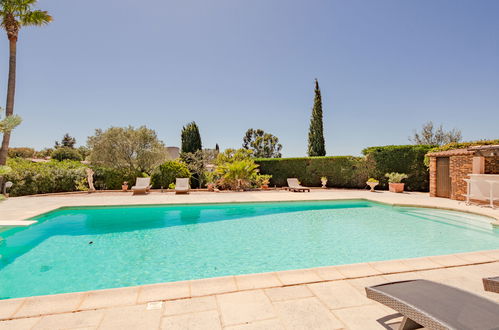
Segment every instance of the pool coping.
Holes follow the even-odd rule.
[[[238,275],[174,282],[170,282],[118,288],[59,294],[0,300],[0,321],[19,319],[58,314],[136,305],[162,301],[169,301],[259,289],[285,287],[316,283],[355,279],[368,277],[424,271],[492,263],[499,262],[499,249],[436,256],[413,258],[311,268],[251,274]]]
[[[489,218],[494,221],[489,222],[494,226],[499,226],[499,215],[489,214],[475,210],[467,210],[456,207],[435,205],[424,205],[416,203],[392,203],[385,201],[381,201],[364,197],[357,198],[343,198],[295,200],[286,199],[270,201],[234,201],[230,202],[224,201],[200,202],[189,203],[183,202],[154,203],[134,204],[123,204],[69,205],[55,206],[22,220],[14,220],[12,221],[0,220],[0,227],[5,226],[14,226],[7,223],[19,223],[18,226],[28,226],[37,222],[36,218],[40,217],[52,212],[65,209],[80,208],[118,207],[136,207],[159,206],[176,205],[174,206],[205,205],[228,204],[248,204],[298,202],[313,202],[336,201],[363,201],[395,207],[409,207],[431,209],[436,209],[467,213]],[[31,221],[31,224],[20,224],[24,221]]]

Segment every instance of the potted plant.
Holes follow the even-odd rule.
[[[214,173],[212,172],[207,171],[206,173],[205,171],[205,178],[207,183],[206,184],[208,191],[212,192],[215,190],[216,186],[215,182],[216,180]]]
[[[404,185],[401,181],[408,178],[407,174],[401,173],[394,172],[390,173],[386,173],[384,176],[388,178],[389,186],[389,190],[390,192],[401,193],[404,191]]]
[[[375,191],[375,187],[379,184],[379,180],[377,180],[373,178],[369,178],[366,183],[370,188],[370,191],[373,192]]]
[[[126,192],[128,189],[128,182],[126,181],[124,181],[122,185],[122,191]]]
[[[322,178],[321,176],[321,181],[322,187],[323,189],[327,189],[327,185],[326,187],[328,180],[329,179],[325,176],[323,176]]]
[[[270,180],[272,177],[272,175],[258,175],[260,183],[261,189],[265,190],[269,189]]]

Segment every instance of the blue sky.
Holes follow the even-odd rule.
[[[40,0],[39,7],[50,11],[55,20],[49,27],[22,29],[18,49],[18,85],[15,111],[24,118],[24,124],[14,132],[12,146],[48,147],[68,131],[81,145],[96,128],[131,125],[152,127],[167,145],[180,145],[180,127],[194,119],[200,127],[204,147],[239,147],[247,128],[261,128],[280,137],[284,156],[305,156],[307,147],[307,134],[313,99],[314,77],[319,79],[323,95],[326,148],[329,155],[359,154],[362,148],[375,145],[408,144],[408,136],[428,120],[462,130],[464,139],[499,138],[499,0],[425,0],[413,1],[391,0],[305,0],[301,1],[279,0],[178,0],[88,0],[84,1]],[[0,46],[0,97],[4,100],[7,72],[7,40],[3,37]]]

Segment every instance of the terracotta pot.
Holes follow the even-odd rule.
[[[128,191],[128,185],[122,185],[122,190],[124,191]]]
[[[207,184],[207,187],[208,191],[213,192],[215,189],[215,185],[213,184]]]
[[[389,183],[389,191],[391,192],[398,193],[402,193],[404,190],[404,183]]]
[[[269,188],[268,184],[262,184],[261,187],[261,189],[266,190]]]

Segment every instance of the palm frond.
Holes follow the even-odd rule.
[[[49,23],[53,20],[51,15],[49,15],[47,11],[35,10],[33,11],[29,11],[25,13],[20,18],[21,25],[28,26],[38,26],[45,25]],[[34,1],[32,0],[24,0],[27,1]]]

